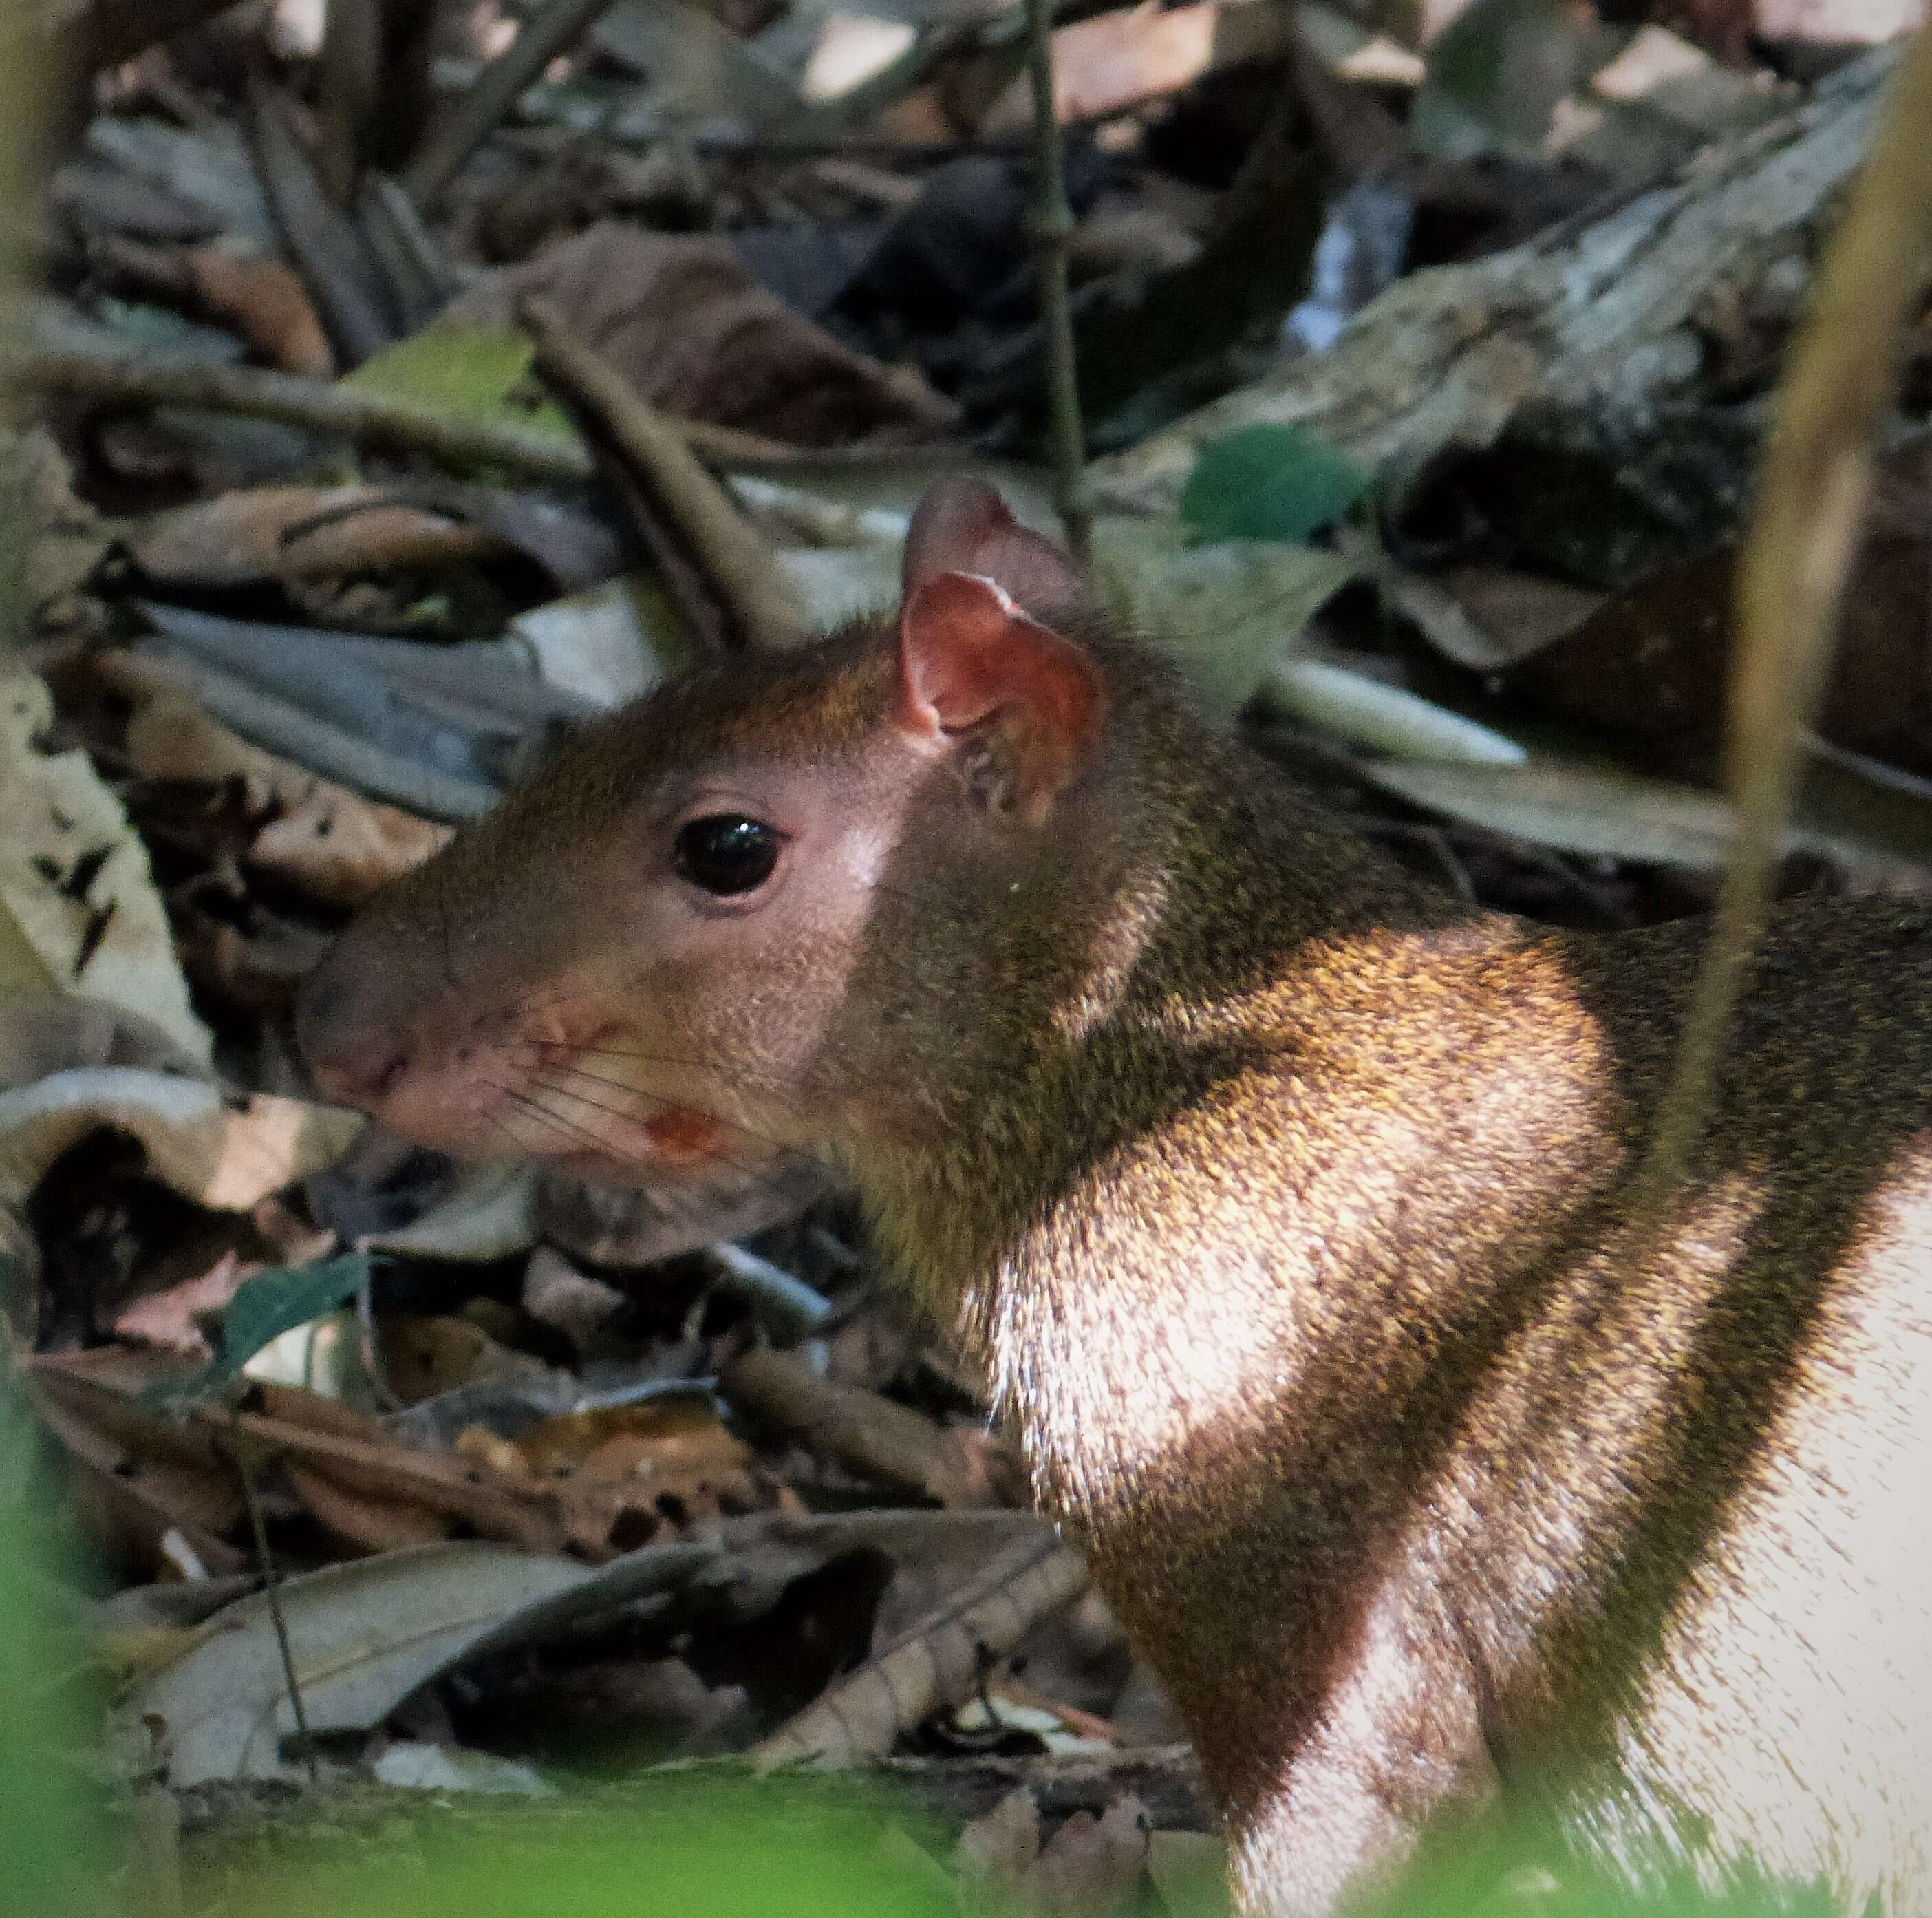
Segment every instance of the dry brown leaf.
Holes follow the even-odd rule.
[[[620,1487],[638,1507],[679,1526],[698,1520],[763,1509],[783,1502],[750,1447],[730,1432],[711,1406],[693,1398],[668,1397],[626,1406],[588,1409],[539,1421],[515,1442],[512,1451],[526,1470],[535,1475],[562,1478],[573,1472]]]
[[[955,410],[911,370],[888,368],[853,350],[759,288],[726,241],[652,233],[627,225],[603,222],[514,267],[499,269],[451,305],[440,324],[501,332],[512,328],[521,299],[541,295],[571,316],[573,328],[656,406],[672,415],[734,426],[801,446],[839,446],[878,432],[929,438],[952,424]]]
[[[284,262],[258,254],[238,254],[212,244],[192,248],[187,254],[185,264],[192,289],[209,317],[232,328],[265,362],[284,371],[325,380],[332,378],[337,370],[334,353],[302,277]]]
[[[62,632],[93,626],[86,590],[108,551],[108,538],[97,512],[74,494],[68,462],[49,434],[38,428],[22,435],[0,431],[0,496],[20,532],[22,578],[17,582],[26,625],[40,633]]]
[[[447,842],[452,829],[356,793],[253,745],[212,717],[160,663],[124,654],[103,654],[89,662],[92,682],[133,705],[125,725],[124,749],[136,773],[144,779],[214,788],[237,786],[241,807],[248,816],[268,815],[238,851],[244,862],[329,905],[353,908],[390,881],[427,859]]]
[[[1174,93],[1212,73],[1238,65],[1286,56],[1295,44],[1294,8],[1273,0],[1228,5],[1220,0],[1197,0],[1197,4],[1166,10],[1145,5],[1103,13],[1057,30],[1053,37],[1054,92],[1058,117],[1063,122],[1101,117],[1157,95]],[[1030,83],[1023,74],[1006,86],[975,128],[982,138],[1022,131],[1031,126]]]
[[[1023,1877],[1018,1893],[1022,1905],[1044,1914],[1067,1914],[1067,1918],[1100,1918],[1121,1907],[1140,1886],[1145,1872],[1150,1821],[1146,1808],[1138,1798],[1129,1793],[1116,1799],[1098,1818],[1090,1811],[1077,1811],[1065,1820]]]
[[[172,1425],[136,1397],[142,1385],[178,1375],[178,1366],[104,1347],[100,1352],[34,1358],[22,1369],[28,1394],[41,1421],[64,1450],[78,1508],[87,1529],[118,1562],[149,1577],[166,1565],[162,1542],[170,1532],[178,1532],[210,1571],[238,1570],[244,1556],[222,1538],[246,1511],[242,1487],[207,1432]]]
[[[998,1558],[981,1580],[920,1623],[910,1633],[833,1683],[814,1701],[754,1748],[754,1760],[766,1768],[806,1760],[838,1764],[886,1754],[902,1733],[920,1723],[932,1710],[964,1697],[980,1678],[983,1660],[1010,1653],[1038,1620],[1072,1601],[1088,1585],[1087,1569],[1077,1553],[1049,1535],[1026,1538]]]
[[[1030,1790],[1021,1786],[1006,1793],[990,1811],[968,1823],[962,1830],[953,1853],[954,1866],[970,1885],[1000,1901],[1010,1900],[1040,1853],[1042,1834],[1038,1809]]]
[[[202,1331],[202,1322],[218,1319],[243,1282],[260,1268],[254,1263],[243,1261],[232,1250],[223,1253],[206,1273],[136,1298],[116,1316],[112,1329],[116,1338],[205,1363],[214,1358],[214,1348]]]
[[[247,865],[283,879],[311,896],[332,905],[354,908],[395,878],[427,860],[447,842],[454,829],[318,779],[307,797],[284,815],[266,824],[243,856]]]
[[[392,490],[373,485],[322,486],[284,485],[237,489],[214,498],[163,512],[125,530],[122,543],[148,578],[165,585],[219,587],[321,579],[365,572],[447,567],[499,557],[507,550],[496,535],[452,515],[400,500]]]
[[[378,1362],[381,1375],[400,1403],[407,1406],[459,1386],[518,1376],[544,1376],[549,1370],[538,1361],[502,1345],[478,1326],[460,1317],[384,1312],[376,1317]]]

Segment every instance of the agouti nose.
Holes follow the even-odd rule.
[[[399,1034],[370,1016],[367,994],[346,968],[328,960],[304,983],[296,998],[294,1031],[298,1049],[319,1091],[331,1100],[367,1109],[377,1105],[396,1083],[409,1062],[412,1043],[407,1034]]]

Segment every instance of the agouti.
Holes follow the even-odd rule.
[[[607,721],[356,921],[305,991],[298,1026],[319,1083],[416,1138],[459,1153],[549,1154],[607,1178],[777,1144],[823,1156],[859,1190],[906,1281],[962,1331],[1027,1447],[1040,1505],[1068,1529],[1188,1722],[1230,1836],[1238,1893],[1252,1911],[1335,1912],[1388,1883],[1428,1828],[1512,1785],[1561,1790],[1571,1841],[1639,1879],[1691,1865],[1714,1885],[1749,1870],[1826,1883],[1847,1910],[1932,1909],[1932,917],[1882,899],[1783,910],[1756,962],[1694,1172],[1646,1230],[1630,1197],[1705,935],[1696,924],[1589,937],[1528,924],[1438,895],[1312,806],[1276,767],[1191,717],[1153,659],[1094,609],[1071,563],[979,485],[950,482],[928,495],[910,532],[901,611],[679,683]]]

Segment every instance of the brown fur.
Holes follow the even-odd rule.
[[[995,806],[1003,734],[908,748],[892,626],[866,621],[794,656],[736,665],[618,716],[360,921],[312,990],[304,1025],[324,1070],[433,1142],[567,1151],[606,1126],[548,1066],[598,1067],[601,1106],[712,1113],[738,1150],[816,1153],[844,1168],[911,1283],[964,1331],[1024,1437],[1042,1505],[1066,1523],[1190,1723],[1234,1841],[1238,1885],[1255,1910],[1327,1913],[1382,1881],[1438,1813],[1488,1798],[1498,1780],[1564,1779],[1576,1841],[1639,1871],[1683,1853],[1718,1880],[1746,1856],[1907,1915],[1932,1910],[1932,1766],[1917,1749],[1932,1713],[1932,923],[1914,907],[1878,901],[1785,911],[1755,971],[1696,1176],[1648,1235],[1624,1202],[1700,948],[1696,926],[1593,938],[1541,929],[1438,897],[1313,809],[1271,765],[1194,722],[1142,653],[1061,608],[1055,623],[1096,662],[1106,717],[1041,824]],[[690,793],[718,790],[796,818],[783,883],[749,914],[695,912],[662,850]],[[556,1136],[484,1088],[509,1082],[552,1111]],[[605,1141],[613,1162],[649,1151],[629,1132]]]

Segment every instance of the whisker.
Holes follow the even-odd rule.
[[[550,1073],[562,1072],[569,1076],[614,1089],[635,1092],[639,1097],[667,1106],[680,1103],[667,1096],[630,1085],[626,1082],[573,1067],[552,1065],[548,1069]],[[543,1072],[533,1073],[532,1082],[614,1116],[628,1118],[635,1116],[621,1106],[604,1103],[560,1085]],[[783,1154],[790,1149],[770,1136],[706,1108],[694,1107],[705,1118]]]
[[[726,1081],[737,1078],[794,1111],[801,1109],[799,1103],[777,1090],[770,1075],[757,1075],[740,1067],[728,1067],[718,1061],[644,1051],[641,1049],[603,1046],[578,1045],[571,1042],[526,1039],[511,1042],[512,1046],[539,1053],[561,1052],[572,1057],[594,1056],[706,1072]],[[601,1082],[620,1087],[624,1082],[605,1078]],[[663,1099],[668,1095],[650,1091],[645,1095]],[[546,1058],[538,1062],[554,1067],[556,1061]],[[510,1046],[499,1049],[508,1052]]]
[[[531,1113],[538,1121],[563,1136],[574,1136],[586,1142],[596,1151],[607,1157],[617,1157],[608,1142],[584,1127],[561,1117],[530,1096],[512,1088],[488,1080],[482,1082]]]

